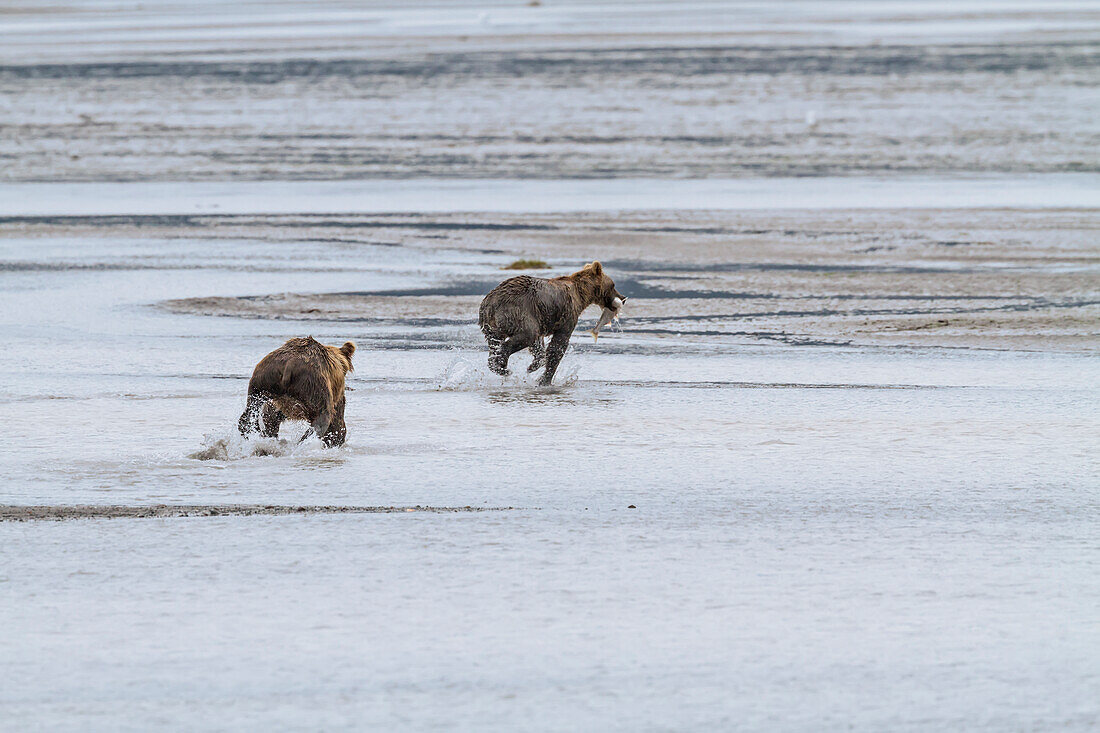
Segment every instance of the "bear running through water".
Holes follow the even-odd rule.
[[[345,408],[345,376],[353,369],[351,358],[357,347],[349,341],[339,348],[322,344],[311,337],[289,339],[286,343],[263,358],[256,367],[249,382],[246,407],[239,420],[238,427],[243,436],[255,431],[266,437],[277,437],[282,422],[287,419],[305,420],[311,424],[301,441],[315,433],[327,448],[342,445],[346,439]]]
[[[601,263],[597,261],[570,275],[550,279],[522,276],[510,278],[495,288],[483,299],[479,311],[479,325],[486,338],[489,348],[489,368],[500,375],[508,374],[508,359],[514,353],[528,347],[534,358],[529,373],[545,367],[539,382],[541,386],[550,385],[581,314],[588,306],[595,304],[603,308],[602,326],[618,313],[627,299],[616,290],[613,280],[604,273]],[[543,340],[550,336],[549,347]]]

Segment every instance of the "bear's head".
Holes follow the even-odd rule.
[[[617,313],[621,309],[627,298],[618,292],[613,281],[604,271],[599,261],[594,261],[583,268],[578,274],[582,274],[593,283],[593,290],[592,303],[606,310]]]

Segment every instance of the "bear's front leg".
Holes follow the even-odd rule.
[[[545,343],[542,337],[538,337],[531,345],[529,349],[534,359],[527,369],[528,373],[532,373],[544,367],[546,362],[546,348]]]
[[[541,386],[549,386],[552,382],[556,370],[568,347],[572,329],[556,332],[551,339],[546,356],[546,366],[538,384]]]

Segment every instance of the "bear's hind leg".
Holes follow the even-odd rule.
[[[508,356],[503,355],[503,349],[508,340],[495,333],[485,329],[485,334],[489,350],[488,365],[492,372],[502,375],[508,375],[507,365]]]
[[[534,335],[523,333],[513,335],[501,341],[498,348],[494,351],[491,343],[490,348],[489,366],[491,370],[500,375],[506,375],[510,373],[508,369],[508,362],[511,355],[530,346],[535,339]]]
[[[246,408],[239,418],[238,425],[239,432],[243,435],[262,432],[263,428],[260,420],[263,409],[270,399],[270,395],[262,391],[250,392],[247,397]]]
[[[284,413],[276,407],[274,403],[269,401],[263,405],[260,415],[260,431],[261,436],[269,438],[278,438],[280,428],[286,417]]]
[[[508,357],[502,355],[502,350],[500,346],[490,345],[488,361],[488,365],[491,371],[497,374],[504,376],[508,374],[507,363]]]
[[[335,409],[335,414],[326,432],[321,439],[323,444],[327,447],[337,447],[343,445],[346,439],[346,424],[344,418],[345,401],[341,400]]]

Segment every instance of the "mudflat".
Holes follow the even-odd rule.
[[[0,521],[66,520],[79,519],[122,519],[239,516],[276,516],[299,515],[432,512],[436,513],[459,512],[502,511],[506,509],[490,507],[443,507],[413,506],[409,507],[379,506],[299,505],[295,506],[230,504],[204,505],[155,504],[130,506],[116,505],[23,506],[19,505],[0,505]]]
[[[216,237],[281,237],[308,225],[311,237],[352,246],[382,241],[397,246],[452,249],[500,262],[532,254],[554,265],[543,274],[565,274],[589,253],[597,253],[630,301],[622,322],[631,334],[651,336],[665,341],[705,339],[711,343],[781,343],[844,346],[955,347],[1091,352],[1100,349],[1100,254],[1095,245],[1097,212],[1077,210],[900,210],[703,212],[529,215],[517,216],[481,214],[398,217],[209,217],[192,222],[193,230]],[[322,323],[452,325],[473,324],[479,299],[509,273],[443,278],[426,287],[332,293],[276,293],[259,296],[205,296],[164,301],[161,306],[173,312]],[[164,230],[148,220],[139,231],[154,233]],[[132,225],[115,224],[115,230],[136,232]]]

